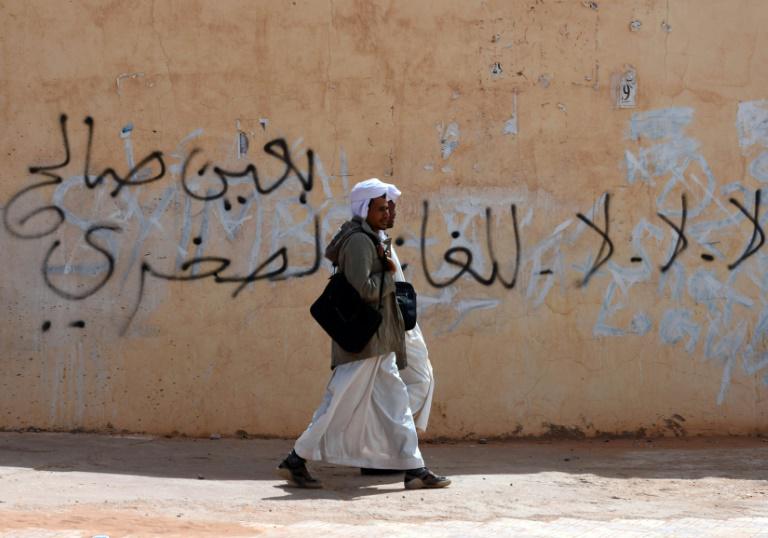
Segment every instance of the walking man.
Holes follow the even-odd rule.
[[[408,359],[406,368],[400,371],[400,376],[406,385],[409,396],[411,410],[417,430],[422,432],[426,431],[432,404],[434,388],[434,376],[425,341],[421,330],[418,324],[405,334],[405,346]],[[396,217],[396,205],[401,193],[394,185],[390,185],[387,196],[389,209],[389,218],[387,229],[393,229]],[[391,256],[396,268],[394,276],[394,281],[406,281],[402,267],[394,247],[391,248]]]
[[[310,475],[305,463],[307,459],[371,469],[398,469],[404,471],[404,485],[408,489],[445,487],[450,484],[450,479],[433,474],[425,465],[418,446],[418,437],[410,406],[408,391],[398,372],[407,366],[403,320],[395,299],[394,264],[387,244],[380,239],[390,220],[388,198],[390,186],[374,178],[356,184],[350,193],[352,219],[344,223],[327,248],[325,255],[343,274],[364,301],[377,306],[382,293],[382,323],[361,353],[349,353],[332,341],[332,374],[322,402],[313,415],[311,423],[296,442],[292,451],[279,465],[278,474],[298,487],[321,487],[320,482]]]

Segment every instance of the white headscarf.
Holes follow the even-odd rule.
[[[353,215],[365,219],[367,215],[371,199],[380,197],[388,194],[390,186],[376,178],[371,178],[356,184],[350,192],[350,206]]]
[[[387,193],[387,200],[390,200],[396,203],[402,193],[394,184],[386,184],[388,188]]]

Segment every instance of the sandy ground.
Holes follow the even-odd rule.
[[[361,477],[356,469],[312,463],[311,468],[326,485],[321,491],[286,487],[272,472],[276,464],[291,447],[290,440],[202,440],[80,434],[26,433],[0,433],[0,537],[182,536],[187,537],[264,536],[426,536],[601,536],[768,537],[768,441],[761,439],[717,438],[634,440],[531,441],[425,444],[421,445],[429,466],[455,480],[452,486],[443,490],[404,491],[401,477]]]

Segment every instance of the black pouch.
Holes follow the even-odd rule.
[[[406,282],[395,282],[396,288],[396,297],[397,303],[402,315],[405,325],[405,330],[410,330],[415,327],[417,320],[417,300],[415,290],[411,284]]]

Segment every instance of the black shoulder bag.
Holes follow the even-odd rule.
[[[313,317],[333,340],[337,342],[341,348],[350,353],[358,353],[362,351],[376,332],[382,321],[381,309],[382,304],[384,273],[385,268],[382,266],[378,309],[374,308],[363,300],[355,288],[348,282],[343,273],[337,271],[331,276],[327,285],[320,297],[311,305],[310,312]]]

